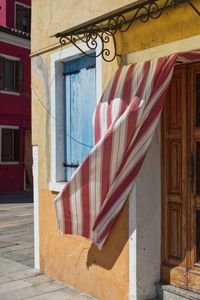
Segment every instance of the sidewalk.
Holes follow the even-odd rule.
[[[0,257],[0,300],[19,300],[23,299],[38,300],[93,300],[95,299],[83,293],[78,290],[68,286],[45,275],[29,267],[19,263],[9,260]]]
[[[14,195],[4,194],[0,194],[0,300],[19,300],[23,299],[42,300],[95,300],[94,298],[50,277],[43,274],[33,268],[34,264],[33,255],[33,205],[30,194],[25,193],[13,194]]]
[[[34,247],[33,243],[34,239],[33,222],[33,203],[10,203],[10,196],[6,195],[4,201],[7,199],[9,200],[8,204],[1,204],[1,200],[2,196],[0,198],[0,257],[24,264],[30,267],[34,266]],[[13,195],[15,201],[16,199],[18,202],[21,195],[17,196]],[[21,197],[24,198],[24,196]]]

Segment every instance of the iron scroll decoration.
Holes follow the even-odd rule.
[[[102,56],[103,60],[107,62],[110,62],[114,60],[116,56],[122,56],[117,53],[116,40],[116,32],[126,32],[136,20],[146,23],[151,19],[158,19],[162,15],[165,10],[176,7],[182,4],[187,3],[200,17],[200,12],[194,4],[194,0],[166,0],[161,4],[160,0],[147,0],[137,5],[136,4],[131,8],[127,9],[122,12],[111,15],[96,22],[92,22],[88,25],[75,30],[68,31],[57,33],[55,36],[60,39],[60,44],[65,45],[70,42],[81,52],[85,55],[92,57],[97,57]],[[78,43],[81,41],[84,43],[91,52],[85,52]],[[113,48],[111,52],[108,46],[111,40],[113,43]],[[126,17],[125,13],[129,13],[129,15]],[[132,15],[130,16],[130,12]]]

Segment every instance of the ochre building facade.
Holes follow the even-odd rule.
[[[63,155],[64,147],[62,136],[63,126],[62,119],[63,92],[63,64],[72,59],[81,57],[81,53],[72,45],[61,46],[55,34],[127,6],[135,2],[126,0],[115,1],[80,1],[76,0],[68,1],[45,1],[41,10],[41,1],[36,0],[32,2],[32,46],[31,50],[32,70],[32,144],[38,148],[38,179],[36,183],[38,190],[39,216],[39,240],[38,253],[40,260],[40,269],[50,275],[90,294],[101,300],[121,300],[134,299],[143,300],[155,297],[156,293],[155,283],[163,281],[177,287],[196,292],[200,292],[198,286],[199,280],[198,276],[194,277],[193,273],[198,273],[198,260],[195,264],[195,268],[190,264],[192,255],[188,254],[196,247],[197,241],[187,242],[186,249],[182,247],[184,240],[191,236],[198,236],[196,226],[198,219],[198,213],[192,213],[185,203],[180,209],[180,199],[174,197],[171,201],[164,191],[170,184],[163,180],[165,176],[165,165],[170,164],[169,157],[165,159],[162,154],[169,138],[167,121],[160,123],[146,159],[138,178],[136,185],[122,211],[103,249],[99,250],[88,240],[79,236],[59,235],[57,230],[54,200],[57,194],[62,187],[65,178],[59,158]],[[143,23],[139,21],[134,22],[128,31],[116,34],[117,52],[126,58],[127,63],[134,63],[183,51],[199,50],[200,46],[200,18],[189,4],[185,3],[165,11],[160,18]],[[122,62],[118,57],[111,63],[104,62],[99,56],[96,61],[96,89],[97,101],[108,82]],[[175,166],[169,176],[174,176],[173,186],[180,184],[188,186],[190,179],[179,174],[185,167],[184,153],[180,154],[180,158],[175,155],[176,147],[172,149],[173,162]],[[190,72],[182,65],[183,70],[176,68],[172,82],[178,77],[179,85],[175,91],[171,86],[172,92],[182,95],[185,77],[190,76],[187,82],[187,92],[193,81],[191,73],[198,72],[198,67],[191,67]],[[188,142],[189,136],[182,132],[182,136],[175,135],[172,139],[181,141],[183,148]],[[185,219],[194,221],[190,227],[186,228]],[[200,9],[198,1],[193,0],[196,7]],[[180,119],[185,119],[182,109]],[[184,100],[178,99],[178,106]],[[178,113],[172,116],[176,121]],[[170,233],[171,226],[175,230]],[[170,260],[169,255],[175,256]],[[176,109],[171,106],[172,112]],[[192,283],[187,285],[189,279]],[[180,126],[185,126],[183,121]],[[193,208],[198,207],[198,202]],[[187,154],[189,158],[189,149]]]

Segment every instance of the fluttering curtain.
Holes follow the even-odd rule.
[[[68,234],[76,234],[89,238],[101,249],[125,202],[136,180],[137,175],[143,163],[161,114],[165,98],[172,76],[174,67],[176,62],[182,62],[186,63],[200,59],[200,52],[194,51],[187,53],[179,53],[167,57],[159,58],[144,62],[125,66],[117,70],[113,78],[108,85],[103,94],[96,109],[94,117],[94,135],[95,145],[93,149],[74,174],[55,200],[55,204],[58,228],[60,232]]]

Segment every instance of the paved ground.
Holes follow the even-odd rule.
[[[26,192],[21,194],[15,194],[11,195],[5,194],[0,194],[0,300],[19,300],[23,299],[42,300],[93,300],[95,299],[77,290],[51,278],[33,269],[33,211],[32,196],[31,192]]]
[[[1,194],[0,197],[0,257],[13,260],[14,261],[19,262],[33,268],[34,264],[33,257],[34,257],[33,250],[33,213],[32,192],[23,192],[25,193],[11,194]]]
[[[16,193],[1,193],[0,196],[0,204],[6,203],[4,204],[12,203],[16,204],[17,203],[32,203],[33,201],[33,194],[31,190],[29,191],[22,192]]]

